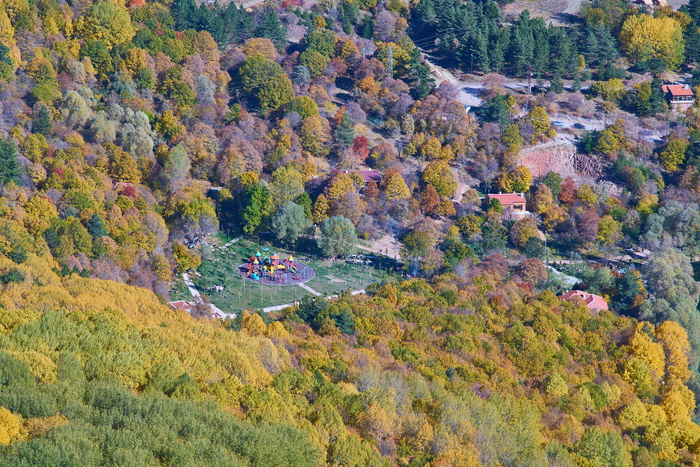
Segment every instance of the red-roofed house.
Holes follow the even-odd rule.
[[[189,313],[191,312],[193,308],[191,304],[186,300],[180,300],[178,301],[168,302],[168,306],[169,305],[175,310],[183,310]]]
[[[583,300],[586,305],[589,309],[593,311],[597,311],[608,310],[608,306],[606,301],[601,297],[597,295],[588,293],[578,290],[573,290],[565,293],[560,296],[561,299],[569,301],[577,297]]]
[[[368,171],[357,171],[357,174],[363,179],[365,183],[367,183],[371,181],[376,181],[374,182],[379,183],[381,180],[381,173],[378,171],[366,170]]]
[[[486,194],[486,203],[489,204],[492,199],[498,199],[502,206],[505,213],[526,213],[526,200],[523,193],[511,193],[509,194]]]
[[[676,84],[674,85],[663,85],[662,89],[670,103],[672,109],[680,112],[684,112],[694,104],[694,94],[691,88],[687,85]]]

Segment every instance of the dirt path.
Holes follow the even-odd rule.
[[[385,255],[389,257],[399,259],[400,257],[400,251],[403,245],[392,235],[386,235],[373,242],[370,246],[366,246],[358,244],[357,248],[377,254]]]

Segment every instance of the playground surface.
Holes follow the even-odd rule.
[[[275,286],[285,286],[302,284],[313,279],[315,275],[314,270],[307,265],[301,263],[295,262],[295,268],[294,272],[286,270],[281,270],[276,273],[272,277],[268,274],[262,274],[256,279],[249,272],[249,264],[246,263],[239,265],[239,271],[243,278],[252,281],[259,282],[266,285]]]
[[[333,260],[311,257],[306,254],[273,246],[264,242],[254,242],[245,238],[233,240],[223,235],[218,235],[210,243],[209,251],[202,252],[202,265],[190,275],[199,292],[225,313],[237,313],[243,310],[262,309],[295,302],[308,295],[331,297],[347,291],[356,291],[364,289],[369,284],[391,278],[400,278],[400,273],[395,271],[395,262],[386,256],[370,254],[359,250],[357,257],[344,260]],[[277,281],[255,281],[245,278],[250,258],[258,251],[264,253],[266,246],[271,255],[274,251],[283,259],[293,256],[297,265],[303,265],[313,271],[313,276],[309,277],[308,271],[306,281],[300,274],[300,281],[290,284],[284,284]],[[191,299],[191,295],[180,277],[176,277],[170,289],[171,300]],[[242,273],[241,264],[246,268]]]

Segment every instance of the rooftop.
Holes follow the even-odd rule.
[[[693,97],[694,95],[693,90],[687,85],[676,84],[672,85],[663,85],[662,88],[663,92],[670,93],[673,97],[682,96],[689,96]]]
[[[381,179],[381,173],[378,171],[366,170],[368,171],[357,171],[357,173],[365,182],[369,182],[373,180],[378,183]]]
[[[592,294],[578,290],[575,290],[566,292],[560,296],[561,299],[569,301],[575,297],[582,299],[588,308],[595,311],[608,310],[608,306],[606,301],[600,296]]]
[[[505,206],[512,205],[518,203],[526,203],[526,199],[524,198],[524,194],[520,193],[511,193],[509,194],[489,194],[486,196],[490,199],[497,199],[500,201],[501,205]]]
[[[192,305],[186,300],[180,300],[178,301],[168,302],[168,305],[172,307],[175,310],[183,310],[189,312],[193,311],[192,310]]]

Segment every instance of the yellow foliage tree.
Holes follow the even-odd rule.
[[[661,344],[654,342],[647,331],[653,333],[653,326],[647,322],[642,322],[637,324],[635,331],[629,342],[630,351],[633,355],[647,363],[649,367],[655,374],[657,378],[662,378],[664,374],[665,362],[664,350]]]
[[[646,62],[652,59],[660,59],[664,61],[668,69],[675,69],[685,60],[684,51],[683,29],[675,18],[669,17],[656,18],[647,14],[630,15],[625,21],[620,32],[619,37],[622,50],[633,62]]]
[[[674,321],[665,321],[656,328],[655,335],[663,347],[666,355],[666,380],[668,384],[674,381],[686,382],[690,377],[691,373],[688,366],[688,357],[690,350],[687,333],[681,325]]]
[[[25,430],[22,421],[21,417],[0,406],[0,444],[9,444],[22,438]]]
[[[405,199],[410,198],[411,194],[410,190],[406,184],[400,172],[396,171],[392,171],[384,181],[385,187],[385,192],[387,199],[391,200],[398,199]]]

